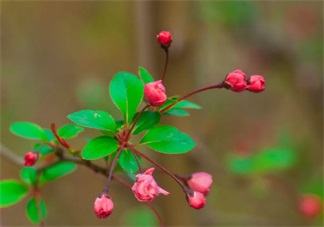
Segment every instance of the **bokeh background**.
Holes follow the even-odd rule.
[[[68,123],[67,115],[80,109],[100,109],[108,111],[115,117],[121,116],[110,100],[108,90],[109,80],[119,71],[137,72],[139,65],[147,68],[157,80],[163,71],[164,55],[156,40],[157,32],[168,29],[173,35],[168,73],[165,83],[169,95],[182,94],[211,83],[220,82],[228,72],[241,68],[247,75],[260,74],[266,78],[266,91],[257,95],[249,92],[236,93],[225,90],[209,91],[194,96],[190,100],[199,103],[204,109],[190,111],[191,117],[165,117],[163,123],[172,124],[190,135],[197,143],[196,148],[184,155],[169,156],[148,151],[147,155],[157,160],[174,172],[183,173],[205,171],[214,174],[214,183],[205,208],[198,211],[189,207],[180,188],[168,177],[157,173],[156,178],[161,186],[172,193],[168,196],[160,196],[153,202],[168,226],[320,226],[323,222],[323,214],[309,219],[299,211],[300,199],[303,195],[311,193],[323,197],[323,1],[43,1],[1,1],[1,145],[22,158],[33,147],[33,143],[10,134],[9,125],[16,121],[31,121],[48,128],[52,122],[61,125]],[[42,195],[48,207],[46,226],[131,226],[140,221],[152,225],[151,215],[143,205],[138,203],[130,191],[117,183],[113,183],[111,190],[115,205],[114,213],[106,220],[98,220],[93,213],[93,201],[105,184],[105,179],[83,167],[79,167],[74,173],[44,186]],[[24,213],[26,199],[17,205],[0,210],[2,226],[26,226],[30,224]],[[20,168],[1,152],[1,179],[18,178]],[[254,172],[250,167],[249,158],[270,150],[272,154],[270,164],[261,158],[257,164],[262,167]],[[73,147],[83,148],[86,138],[96,135],[92,130],[86,130],[78,138],[71,140]]]

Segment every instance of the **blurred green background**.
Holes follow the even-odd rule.
[[[159,196],[153,204],[159,211],[168,226],[304,226],[321,225],[323,217],[306,218],[298,210],[300,196],[308,192],[323,196],[323,1],[43,1],[2,1],[1,8],[1,144],[23,158],[24,154],[32,148],[33,143],[10,134],[9,125],[16,121],[31,121],[48,128],[52,122],[61,125],[68,123],[67,115],[80,109],[101,109],[109,112],[116,117],[120,116],[108,96],[108,85],[111,78],[119,71],[137,72],[139,66],[146,67],[158,80],[163,70],[164,54],[157,43],[156,36],[160,30],[169,30],[173,35],[168,73],[165,84],[168,95],[184,94],[196,88],[223,80],[227,73],[236,69],[242,69],[247,75],[260,74],[266,78],[266,91],[257,95],[249,92],[236,93],[223,90],[201,93],[189,99],[201,105],[204,109],[191,111],[191,116],[183,118],[167,116],[162,123],[172,124],[190,135],[198,144],[189,154],[171,156],[146,152],[174,172],[185,173],[204,171],[212,173],[214,177],[214,184],[204,209],[197,211],[188,206],[182,191],[170,178],[157,173],[156,177],[160,186],[171,192],[169,196]],[[47,185],[41,190],[48,207],[49,214],[45,226],[128,226],[135,225],[139,216],[150,226],[151,217],[145,206],[137,202],[131,192],[114,182],[110,191],[115,204],[115,211],[108,219],[98,220],[93,212],[93,202],[104,186],[105,179],[80,166],[74,173]],[[30,225],[24,214],[25,200],[17,205],[0,210],[2,226],[25,226]],[[1,155],[1,179],[18,178],[19,168],[5,156]],[[83,148],[85,138],[95,136],[91,130],[87,130],[71,142],[74,148]]]

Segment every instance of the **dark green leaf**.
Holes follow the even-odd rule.
[[[159,112],[146,111],[141,115],[139,120],[134,128],[133,134],[139,134],[139,133],[151,128],[160,122],[161,116]],[[137,117],[138,113],[134,116],[134,120]]]
[[[43,220],[46,219],[47,213],[46,205],[45,205],[44,201],[40,199],[38,202],[35,198],[31,198],[28,202],[26,208],[26,214],[29,220],[34,224],[40,224],[41,220]],[[40,219],[39,215],[40,215],[43,217]],[[40,208],[40,211],[37,209]]]
[[[39,150],[39,153],[43,155],[47,155],[47,154],[55,152],[55,148],[54,150],[51,146],[47,145],[43,145],[39,148],[38,152]]]
[[[124,124],[124,121],[122,120],[117,120],[115,121],[117,130],[121,129]]]
[[[198,104],[185,100],[183,100],[173,106],[172,108],[179,109],[183,108],[192,109],[201,109],[201,105],[200,107]]]
[[[61,162],[57,164],[46,168],[42,171],[39,178],[39,182],[42,184],[47,182],[52,181],[63,176],[68,174],[72,172],[76,169],[76,165],[75,163],[67,162]]]
[[[37,172],[34,168],[30,167],[25,167],[21,169],[20,174],[21,179],[27,184],[30,185],[34,185],[36,181],[37,177]]]
[[[157,126],[151,129],[145,134],[140,143],[145,144],[154,150],[161,152],[161,153],[174,154],[184,153],[189,151],[195,146],[195,142],[186,134],[179,131],[176,127],[171,126],[162,125],[164,126]]]
[[[145,85],[146,84],[154,81],[153,77],[151,75],[145,68],[141,67],[139,67],[139,75],[143,81]]]
[[[138,171],[139,168],[137,163],[133,154],[130,150],[123,150],[120,155],[118,159],[118,162],[123,169],[127,172],[133,173],[137,171]],[[141,160],[140,157],[137,156],[137,158],[140,164],[141,164]]]
[[[106,136],[101,136],[93,139],[84,147],[81,154],[83,159],[90,160],[98,159],[106,156],[111,154],[116,151],[118,147],[118,143],[116,139]]]
[[[47,138],[47,137],[44,131],[41,127],[36,124],[35,124],[28,122],[14,122],[16,123],[12,123],[10,127],[10,131],[14,134],[21,137],[28,139],[42,140],[46,140]]]
[[[188,116],[190,115],[189,112],[186,111],[182,109],[175,109],[171,108],[173,109],[167,111],[164,113],[165,115],[180,116]]]
[[[120,109],[124,116],[124,119],[126,123],[130,122],[143,98],[144,92],[144,86],[141,80],[136,76],[132,74],[125,72],[120,72],[115,75],[110,83],[109,90],[111,98],[115,105]]]
[[[28,188],[22,182],[15,180],[2,180],[4,181],[0,181],[0,207],[5,207],[13,205],[17,203],[23,199],[26,196],[28,192]]]
[[[77,126],[73,124],[68,124],[63,126],[58,130],[58,134],[61,138],[68,139],[73,138],[83,131],[84,129],[83,127]]]
[[[103,111],[95,110],[80,110],[82,111],[75,112],[67,116],[73,122],[81,126],[86,127],[102,130],[106,130],[115,132],[116,130],[116,125],[114,120],[111,116],[111,115]]]

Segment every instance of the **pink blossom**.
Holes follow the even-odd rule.
[[[187,194],[188,197],[187,197],[189,205],[192,207],[196,209],[200,209],[203,208],[206,202],[206,200],[203,194],[199,192],[195,191],[193,191],[191,195]]]
[[[159,43],[160,43],[162,48],[168,48],[170,45],[172,41],[172,36],[170,32],[166,31],[162,31],[157,35],[157,39]]]
[[[167,99],[166,91],[165,88],[162,83],[162,80],[158,80],[158,81],[151,82],[146,84],[144,88],[144,96],[147,103],[152,106],[160,106],[164,104]]]
[[[233,91],[237,92],[241,92],[245,90],[247,85],[246,82],[246,77],[245,73],[240,70],[235,70],[227,75],[224,81],[225,87]]]
[[[312,194],[307,194],[302,197],[299,203],[299,209],[302,214],[307,217],[314,217],[320,214],[322,209],[322,202],[319,196]]]
[[[31,152],[27,152],[24,158],[24,165],[27,166],[33,166],[37,160],[38,158],[38,153],[33,151],[29,151]]]
[[[132,190],[134,194],[138,201],[143,202],[151,202],[154,198],[160,194],[167,195],[170,193],[166,191],[158,186],[152,175],[154,168],[151,168],[146,170],[144,174],[137,174],[136,177],[136,181],[132,187]]]
[[[212,175],[209,174],[205,172],[199,172],[192,174],[191,178],[187,181],[189,187],[193,190],[201,193],[205,195],[208,195],[209,192],[213,182]]]
[[[260,92],[264,90],[265,88],[265,79],[260,75],[251,75],[249,79],[248,78],[247,86],[247,90],[254,92]]]
[[[112,212],[114,208],[114,205],[112,201],[108,195],[103,194],[99,196],[98,196],[95,201],[94,204],[94,211],[95,213],[98,218],[105,218],[109,216]]]

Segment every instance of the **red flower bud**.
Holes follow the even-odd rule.
[[[172,41],[172,36],[170,32],[166,31],[162,31],[157,35],[157,39],[159,43],[160,43],[162,48],[167,49],[170,45]]]
[[[187,199],[190,206],[196,209],[200,209],[203,208],[206,202],[206,200],[203,194],[199,192],[193,191],[192,190],[191,195],[187,194]]]
[[[112,212],[114,208],[114,205],[112,201],[108,195],[102,194],[101,195],[97,197],[94,203],[94,211],[97,217],[100,218],[105,218],[109,216]]]
[[[160,194],[167,195],[170,193],[166,191],[158,186],[152,175],[154,168],[151,168],[146,170],[144,174],[137,174],[136,177],[136,181],[132,187],[132,190],[134,194],[138,201],[143,202],[151,202],[154,198]]]
[[[247,90],[258,93],[259,92],[263,91],[265,88],[265,79],[260,75],[251,75],[249,79],[248,78],[247,86]]]
[[[29,151],[31,152],[27,152],[24,158],[24,165],[27,166],[33,166],[37,160],[38,158],[38,153],[33,151]]]
[[[320,214],[322,209],[322,202],[319,196],[312,194],[306,194],[308,195],[304,195],[299,202],[299,209],[302,214],[307,217],[314,217]]]
[[[144,96],[147,103],[152,106],[160,106],[164,104],[167,99],[165,88],[162,83],[162,80],[158,80],[158,81],[151,82],[146,84],[144,88]]]
[[[224,87],[233,91],[237,92],[241,92],[245,90],[247,85],[246,82],[246,77],[245,73],[240,70],[236,70],[228,74],[227,75],[224,81]]]
[[[187,181],[188,186],[193,190],[201,193],[205,195],[208,195],[209,192],[213,182],[212,175],[209,174],[204,172],[199,172],[192,174],[191,178]]]

